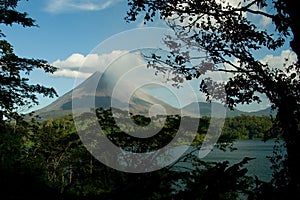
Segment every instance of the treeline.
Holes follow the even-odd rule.
[[[187,171],[173,165],[154,172],[142,174],[132,174],[123,172],[107,167],[92,156],[82,143],[78,135],[78,131],[74,126],[73,116],[69,115],[62,118],[48,120],[39,124],[37,121],[26,122],[22,120],[8,124],[0,133],[0,186],[3,191],[2,195],[12,199],[22,199],[26,198],[35,199],[124,199],[180,199],[184,198],[197,199],[238,199],[238,193],[251,197],[262,194],[261,190],[266,184],[245,175],[247,171],[243,166],[251,159],[246,159],[230,167],[228,162],[216,163],[206,163],[191,155],[186,155],[177,161],[193,163],[193,168]],[[168,116],[162,129],[157,135],[145,140],[126,136],[114,121],[111,110],[97,110],[98,121],[108,138],[117,145],[128,148],[129,143],[134,147],[136,152],[145,152],[154,150],[168,143],[176,133],[181,119],[177,116]],[[266,117],[252,117],[243,116],[226,120],[225,126],[219,142],[229,141],[242,138],[254,138],[263,136],[263,132],[268,130],[271,126],[271,120]],[[196,139],[192,144],[196,146],[200,144],[209,125],[209,118],[205,117],[200,120]],[[148,117],[136,115],[131,117],[138,125],[145,126],[151,122]],[[92,130],[94,126],[87,113],[83,118],[81,127]],[[187,129],[186,141],[193,135]],[[155,120],[158,127],[161,122],[158,116]],[[120,112],[118,116],[121,120],[124,113]],[[177,144],[185,144],[183,138]],[[126,125],[125,120],[118,125]],[[127,130],[134,127],[127,126]],[[264,194],[270,191],[265,190]]]
[[[273,119],[269,116],[253,116],[241,115],[241,116],[230,118],[226,118],[225,120],[224,127],[222,131],[222,135],[232,137],[236,139],[254,139],[261,138],[259,139],[270,138],[276,138],[281,137],[279,133],[272,129],[273,123]]]
[[[185,132],[173,142],[178,145],[190,145],[197,146],[202,144],[208,132],[208,128],[213,128],[221,134],[218,140],[219,143],[230,143],[235,140],[244,139],[272,139],[281,137],[280,133],[273,130],[273,119],[269,116],[252,116],[242,115],[237,117],[222,119],[212,119],[209,117],[195,118],[187,116],[182,117],[178,115],[160,116],[159,115],[151,118],[143,115],[135,115],[131,114],[128,118],[128,113],[124,111],[118,110],[113,117],[112,109],[98,109],[96,112],[101,127],[108,138],[118,146],[125,147],[133,147],[138,151],[144,152],[154,150],[162,147],[168,144],[175,136],[179,132],[183,130]],[[127,133],[141,132],[145,135],[152,135],[152,133],[156,133],[153,137],[141,138],[133,137]],[[84,116],[84,120],[80,121],[88,121],[89,116]],[[224,123],[223,126],[218,123]],[[194,124],[198,124],[197,128]],[[136,147],[141,147],[140,150]]]

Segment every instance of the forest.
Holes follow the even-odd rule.
[[[184,155],[177,162],[189,162],[196,166],[188,170],[179,170],[172,164],[163,169],[153,172],[142,174],[133,174],[119,171],[108,167],[97,160],[86,148],[80,139],[71,114],[61,118],[48,120],[42,122],[35,118],[30,121],[22,121],[9,124],[1,135],[0,158],[1,174],[1,187],[10,199],[24,198],[65,199],[112,199],[119,198],[142,199],[180,199],[189,195],[202,199],[236,199],[241,193],[250,197],[258,194],[256,190],[260,191],[260,189],[269,185],[252,177],[245,176],[247,171],[242,165],[251,161],[250,157],[230,167],[227,162],[214,163],[204,162],[192,154]],[[181,119],[179,115],[168,116],[164,125],[160,132],[154,136],[146,139],[135,138],[121,131],[119,127],[123,126],[129,129],[133,128],[125,123],[116,125],[110,109],[96,109],[98,121],[106,135],[113,143],[125,150],[137,152],[150,152],[162,147],[169,143],[176,133]],[[227,118],[220,138],[217,145],[224,151],[232,151],[231,145],[234,140],[247,139],[281,139],[281,134],[272,132],[272,117],[264,116],[260,117],[254,116],[240,116],[232,118]],[[210,121],[209,117],[203,117],[199,119],[198,131],[192,145],[196,147],[200,147],[206,133]],[[145,127],[145,132],[151,119],[141,115],[130,115],[131,119],[137,124]],[[214,183],[214,178],[200,184],[193,181],[215,176],[225,176],[217,179],[221,182]],[[177,141],[176,145],[184,145],[192,134],[187,130],[185,136]],[[90,121],[84,121],[82,126],[88,129],[93,127]],[[119,110],[119,118],[123,118],[128,112]],[[159,123],[162,116],[156,116],[153,120]],[[85,119],[87,116],[76,116]],[[89,115],[88,112],[82,115]]]

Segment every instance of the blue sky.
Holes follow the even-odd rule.
[[[107,64],[111,58],[112,60],[126,51],[127,38],[119,39],[117,44],[109,46],[105,49],[100,49],[106,45],[110,45],[112,40],[125,31],[143,27],[141,20],[131,23],[126,23],[124,19],[128,8],[126,0],[31,0],[27,1],[21,1],[18,8],[19,11],[26,12],[35,20],[39,27],[24,28],[21,26],[15,25],[1,28],[6,35],[6,39],[12,44],[17,55],[24,57],[45,59],[50,63],[60,68],[54,77],[38,71],[31,74],[31,82],[38,83],[55,88],[60,96],[71,90],[76,82],[75,75],[79,75],[79,77],[86,78],[92,71],[87,68],[79,70],[80,66],[75,66],[76,64],[85,61],[85,63],[91,63],[95,61]],[[292,54],[289,50],[284,48],[272,55],[264,54],[260,54],[260,59],[275,65],[282,62],[282,58]],[[157,35],[146,32],[136,38],[131,38],[127,40],[134,41],[146,37],[148,41],[157,41]],[[36,109],[41,108],[55,100],[40,97],[40,105],[34,108]],[[166,27],[161,21],[157,21],[147,26],[158,27]],[[258,105],[247,108],[254,110],[267,107],[267,103]],[[100,53],[99,57],[88,56],[93,52]],[[268,26],[269,22],[261,19],[261,25]],[[79,78],[79,82],[83,80]]]
[[[49,6],[54,2],[65,2],[60,0],[44,0],[32,1],[20,1],[19,10],[27,12],[31,17],[35,19],[39,27],[24,28],[16,25],[12,27],[8,27],[4,30],[8,39],[12,41],[15,45],[15,50],[20,54],[24,56],[32,56],[45,58],[50,62],[60,58],[65,58],[74,52],[83,53],[88,53],[101,41],[115,34],[128,29],[136,27],[136,24],[126,24],[124,18],[126,14],[126,1],[117,1],[108,8],[101,10],[90,10],[70,8],[66,5],[65,9],[58,7],[56,12],[53,7],[49,11]],[[104,2],[100,0],[99,3]]]
[[[139,22],[133,23],[126,23],[124,19],[127,9],[127,2],[123,0],[108,0],[86,1],[52,0],[31,0],[29,1],[21,1],[19,5],[18,10],[26,12],[35,20],[39,27],[24,28],[21,26],[15,25],[1,28],[6,35],[6,39],[12,44],[17,55],[24,57],[46,59],[50,64],[59,59],[63,60],[75,53],[86,55],[101,42],[113,35],[129,29],[140,27]],[[55,87],[60,96],[61,95],[73,88],[74,79],[65,77],[52,77],[39,72],[32,73],[32,81]],[[41,98],[40,108],[52,101],[55,99]],[[92,3],[98,6],[93,8]]]

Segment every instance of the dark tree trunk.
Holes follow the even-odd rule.
[[[281,126],[283,132],[283,136],[286,143],[287,153],[287,161],[288,173],[290,182],[288,184],[288,195],[292,197],[297,196],[295,197],[300,197],[300,131],[298,126],[299,122],[299,118],[297,110],[297,101],[294,97],[285,96],[280,105],[278,111],[278,116],[277,116]]]
[[[288,159],[288,167],[290,178],[290,194],[295,195],[299,198],[300,196],[300,144],[299,111],[299,99],[296,93],[296,97],[290,96],[292,94],[287,94],[281,98],[284,99],[279,107],[279,111],[278,116],[282,126],[283,130],[284,138],[286,142],[287,147]],[[291,48],[297,55],[298,60],[296,64],[297,68],[299,68],[300,50],[300,37],[299,20],[298,13],[299,15],[300,0],[286,0],[287,9],[286,11],[290,17],[290,27],[293,34],[293,38],[290,44]]]

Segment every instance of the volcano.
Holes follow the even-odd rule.
[[[82,111],[89,112],[94,109],[99,108],[115,108],[129,112],[133,114],[149,115],[149,112],[154,105],[159,105],[165,109],[164,114],[171,115],[176,115],[174,114],[193,116],[191,117],[207,116],[211,115],[212,104],[205,102],[195,102],[181,108],[176,108],[162,100],[155,97],[146,92],[142,87],[137,89],[133,90],[129,80],[120,85],[123,87],[116,92],[115,88],[119,79],[107,73],[96,72],[76,87],[65,94],[49,105],[39,110],[35,111],[35,115],[37,115],[43,120],[62,117],[66,115],[74,113],[74,107],[82,113]],[[233,110],[226,108],[226,117],[234,117],[242,115],[259,116],[267,116],[271,115],[275,116],[276,113],[269,108],[254,112],[244,112],[237,109]],[[222,106],[221,104],[216,106]],[[197,107],[200,109],[195,109]]]
[[[124,89],[123,92],[118,92],[118,94],[113,93],[114,89],[114,81],[112,81],[112,77],[106,75],[100,72],[96,72],[76,87],[57,99],[57,100],[45,107],[34,112],[36,116],[37,114],[42,120],[46,120],[52,118],[58,118],[73,113],[74,106],[78,109],[83,109],[89,111],[96,108],[106,108],[115,107],[122,110],[128,110],[130,113],[148,115],[151,107],[158,104],[164,108],[166,113],[171,115],[181,113],[178,109],[168,104],[163,101],[156,98],[141,89],[135,90],[128,100],[128,93],[125,88],[131,86],[123,85]]]

